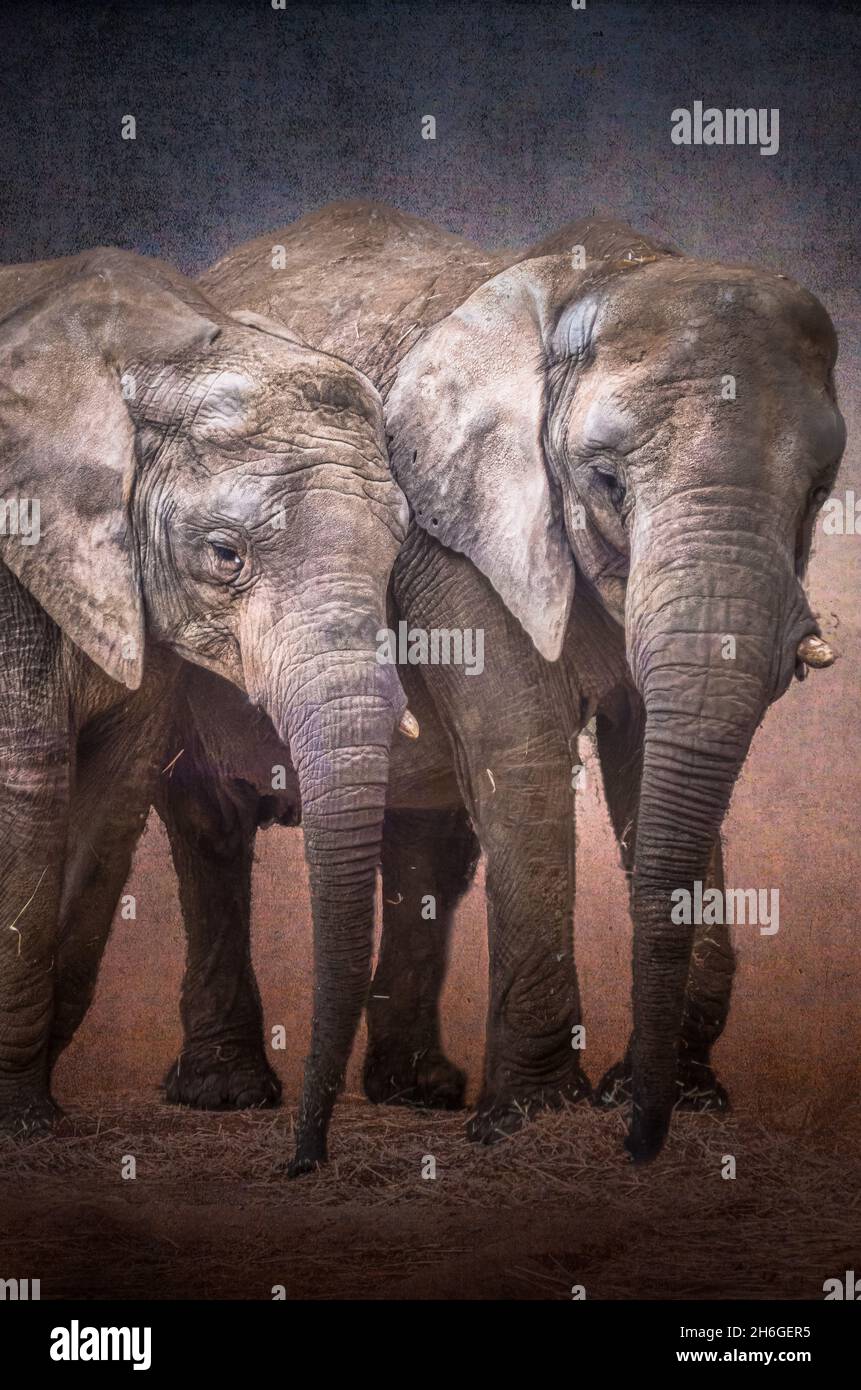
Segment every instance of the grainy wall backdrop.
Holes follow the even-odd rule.
[[[167,258],[193,274],[237,243],[333,199],[358,196],[382,199],[489,245],[524,244],[595,208],[672,239],[695,255],[761,264],[797,278],[824,299],[841,335],[839,385],[850,438],[840,489],[861,488],[858,466],[859,310],[857,242],[858,47],[848,4],[606,3],[435,3],[381,4],[161,3],[18,5],[0,17],[0,259],[5,262],[55,256],[110,243]],[[717,1060],[736,1096],[777,1117],[800,1107],[822,1117],[858,1090],[861,957],[859,938],[859,591],[861,535],[819,537],[809,580],[814,609],[843,656],[836,668],[793,687],[764,723],[737,791],[726,829],[729,884],[780,888],[780,931],[775,937],[738,927],[739,971],[734,1008]],[[183,936],[164,834],[153,820],[139,849],[130,890],[137,898],[137,920],[116,923],[93,1009],[59,1071],[58,1097],[88,1101],[100,1093],[154,1088],[176,1049]],[[622,880],[591,759],[578,834],[577,936],[587,1028],[587,1067],[594,1077],[619,1053],[627,1032],[630,936]],[[260,837],[255,883],[255,954],[269,1024],[286,1024],[289,1050],[274,1056],[294,1100],[309,1021],[310,929],[299,834],[272,830]],[[461,909],[445,1003],[450,1053],[478,1080],[487,965],[481,882]],[[780,145],[772,157],[749,147],[679,147],[670,142],[671,111],[700,99],[706,106],[778,108]],[[121,140],[122,118],[136,116],[136,140]],[[436,119],[436,140],[421,139],[422,116]]]

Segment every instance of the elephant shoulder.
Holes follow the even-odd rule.
[[[653,259],[657,257],[680,255],[680,249],[667,239],[651,237],[614,218],[599,216],[591,216],[570,222],[520,254],[519,259],[533,259],[545,256],[571,253],[575,247],[584,247],[586,261],[597,260]]]
[[[98,299],[102,290],[110,284],[116,293],[132,298],[160,291],[202,314],[210,308],[192,281],[166,262],[112,246],[98,246],[73,255],[45,261],[0,266],[0,321],[44,297],[79,285],[82,294]]]
[[[0,321],[42,293],[59,284],[72,273],[79,258],[62,258],[53,260],[0,266]]]
[[[480,284],[511,261],[511,253],[495,254],[426,221],[380,203],[353,201],[330,204],[296,221],[237,247],[198,278],[200,287],[227,311],[241,308],[263,314],[297,332],[313,346],[342,357],[367,374],[381,390],[389,382],[398,362],[423,332],[451,312]]]
[[[276,234],[267,234],[262,240],[270,243],[272,235],[281,237],[291,252],[306,241],[325,246],[337,254],[385,252],[389,254],[410,252],[419,259],[438,260],[457,252],[477,253],[480,249],[476,244],[427,220],[384,203],[371,200],[357,199],[333,202],[311,212],[284,227]]]

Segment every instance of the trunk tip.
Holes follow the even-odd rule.
[[[669,1118],[663,1114],[649,1113],[635,1107],[629,1132],[624,1142],[624,1146],[632,1163],[636,1166],[643,1166],[652,1162],[658,1157],[663,1148],[669,1129]]]

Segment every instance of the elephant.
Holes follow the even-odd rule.
[[[725,1023],[735,962],[727,929],[674,921],[672,894],[699,881],[722,889],[721,825],[757,726],[792,679],[834,660],[804,593],[803,581],[817,512],[834,482],[846,437],[833,386],[837,336],[822,304],[784,274],[696,259],[609,218],[577,220],[532,248],[494,253],[381,204],[332,204],[231,251],[198,279],[206,294],[231,312],[262,313],[368,374],[383,396],[391,470],[410,503],[411,525],[392,572],[389,621],[424,635],[481,630],[486,658],[481,678],[445,658],[397,667],[422,738],[393,750],[383,838],[383,937],[369,1002],[365,1089],[371,1100],[456,1105],[463,1100],[463,1077],[441,1052],[437,1014],[452,914],[484,853],[491,967],[484,1081],[468,1136],[486,1144],[510,1133],[540,1109],[591,1095],[575,1040],[581,1016],[572,935],[577,737],[594,720],[607,801],[628,879],[633,932],[632,1036],[626,1055],[598,1084],[599,1102],[632,1101],[626,1147],[631,1160],[645,1164],[661,1152],[676,1104],[723,1109],[728,1097],[711,1069],[710,1052]],[[249,849],[221,861],[208,906],[194,886],[194,805],[204,779],[197,776],[172,827],[174,854],[191,917],[185,1014],[206,1019],[209,1046],[216,1045],[219,989],[203,962],[224,956],[234,970],[225,1035],[253,995],[245,908],[226,921],[215,908]],[[309,1108],[306,1082],[292,1173],[308,1172],[326,1160],[327,1118]],[[353,997],[345,1008],[340,1046],[357,1017]],[[437,902],[434,922],[419,911],[428,894]]]
[[[0,719],[0,909],[0,1130],[20,1135],[49,1128],[58,1113],[49,1088],[52,1064],[73,1035],[90,1001],[107,932],[148,810],[164,777],[174,711],[191,671],[200,670],[242,696],[243,708],[291,743],[296,799],[301,795],[319,962],[317,1007],[324,1024],[349,983],[355,940],[371,933],[391,734],[408,713],[398,676],[374,659],[391,566],[406,533],[407,505],[388,468],[379,396],[365,375],[255,314],[238,321],[167,264],[115,249],[99,249],[62,259],[0,268],[0,483],[4,500],[0,558]],[[317,1059],[322,1088],[333,1065],[324,1042]]]

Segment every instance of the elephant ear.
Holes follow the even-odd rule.
[[[262,332],[285,340],[290,343],[303,347],[309,347],[308,342],[294,330],[269,317],[263,315],[254,310],[245,308],[239,308],[230,312],[230,317],[241,325],[254,328]]]
[[[124,363],[146,364],[168,360],[212,339],[221,330],[178,295],[168,278],[152,278],[139,268],[148,262],[107,251],[60,264],[56,280],[0,322],[0,487],[6,524],[0,527],[0,557],[66,635],[112,678],[135,690],[143,679],[144,609],[130,510],[136,459],[135,433],[123,393],[134,393],[134,375],[121,380]]]
[[[435,327],[404,357],[386,406],[393,472],[411,504],[416,522],[447,547],[465,554],[486,577],[546,659],[559,657],[575,588],[575,562],[565,534],[561,499],[548,471],[543,444],[545,409],[546,354],[560,306],[575,292],[578,276],[569,259],[555,256],[518,264],[489,280]]]

